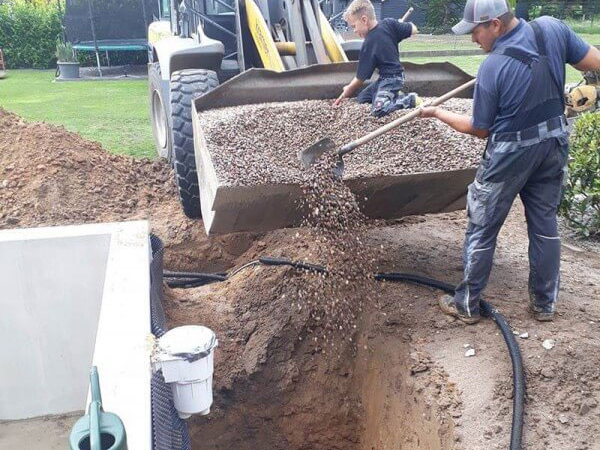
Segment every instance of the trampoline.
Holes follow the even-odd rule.
[[[133,52],[138,51],[147,53],[149,48],[147,38],[147,26],[158,13],[158,5],[155,0],[66,0],[65,23],[66,39],[73,43],[74,50],[84,52],[91,52],[95,53],[98,72],[102,77],[102,67],[100,61],[100,53],[104,51],[109,68],[111,65],[109,52],[124,51]]]
[[[96,52],[104,52],[106,57],[108,66],[111,67],[109,52],[114,51],[143,51],[147,52],[149,48],[147,39],[105,39],[107,40],[87,41],[81,41],[73,45],[73,49],[77,51]],[[99,54],[96,55],[99,73],[102,77],[102,70],[99,61]]]
[[[126,39],[122,40],[110,39],[102,40],[96,41],[98,50],[101,51],[144,51],[148,50],[148,43],[146,39]],[[82,41],[72,46],[74,49],[80,51],[95,51],[96,49],[94,41]]]

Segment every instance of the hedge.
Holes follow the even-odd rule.
[[[600,236],[600,113],[589,113],[583,115],[576,120],[573,134],[571,138],[571,147],[568,168],[569,174],[566,181],[564,194],[560,212],[574,229],[584,236]]]
[[[40,1],[11,0],[5,3],[0,4],[0,47],[4,53],[6,63],[8,68],[31,68],[42,69],[54,67],[56,62],[55,53],[57,40],[61,35],[61,16],[56,1],[48,2]]]

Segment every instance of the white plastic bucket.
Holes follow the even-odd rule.
[[[194,414],[208,415],[213,400],[212,389],[212,381],[214,366],[214,349],[218,344],[215,333],[207,327],[201,326],[182,326],[170,330],[158,340],[158,348],[155,358],[155,369],[162,369],[163,376],[166,382],[170,384],[174,399],[174,404],[181,418],[187,418]]]

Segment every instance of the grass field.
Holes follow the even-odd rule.
[[[64,126],[69,130],[78,132],[88,139],[100,142],[104,147],[115,153],[127,154],[137,157],[155,157],[155,152],[149,118],[146,80],[124,81],[100,81],[54,82],[54,71],[9,70],[6,78],[0,81],[0,106],[29,120],[42,121]]]

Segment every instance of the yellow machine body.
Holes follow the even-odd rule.
[[[259,8],[253,0],[245,0],[245,5],[249,29],[263,64],[265,68],[277,72],[285,71],[285,67],[266,22]]]
[[[319,22],[324,45],[332,62],[347,62],[348,60],[347,56],[338,40],[335,32],[331,26],[327,18],[321,10],[319,10]]]

